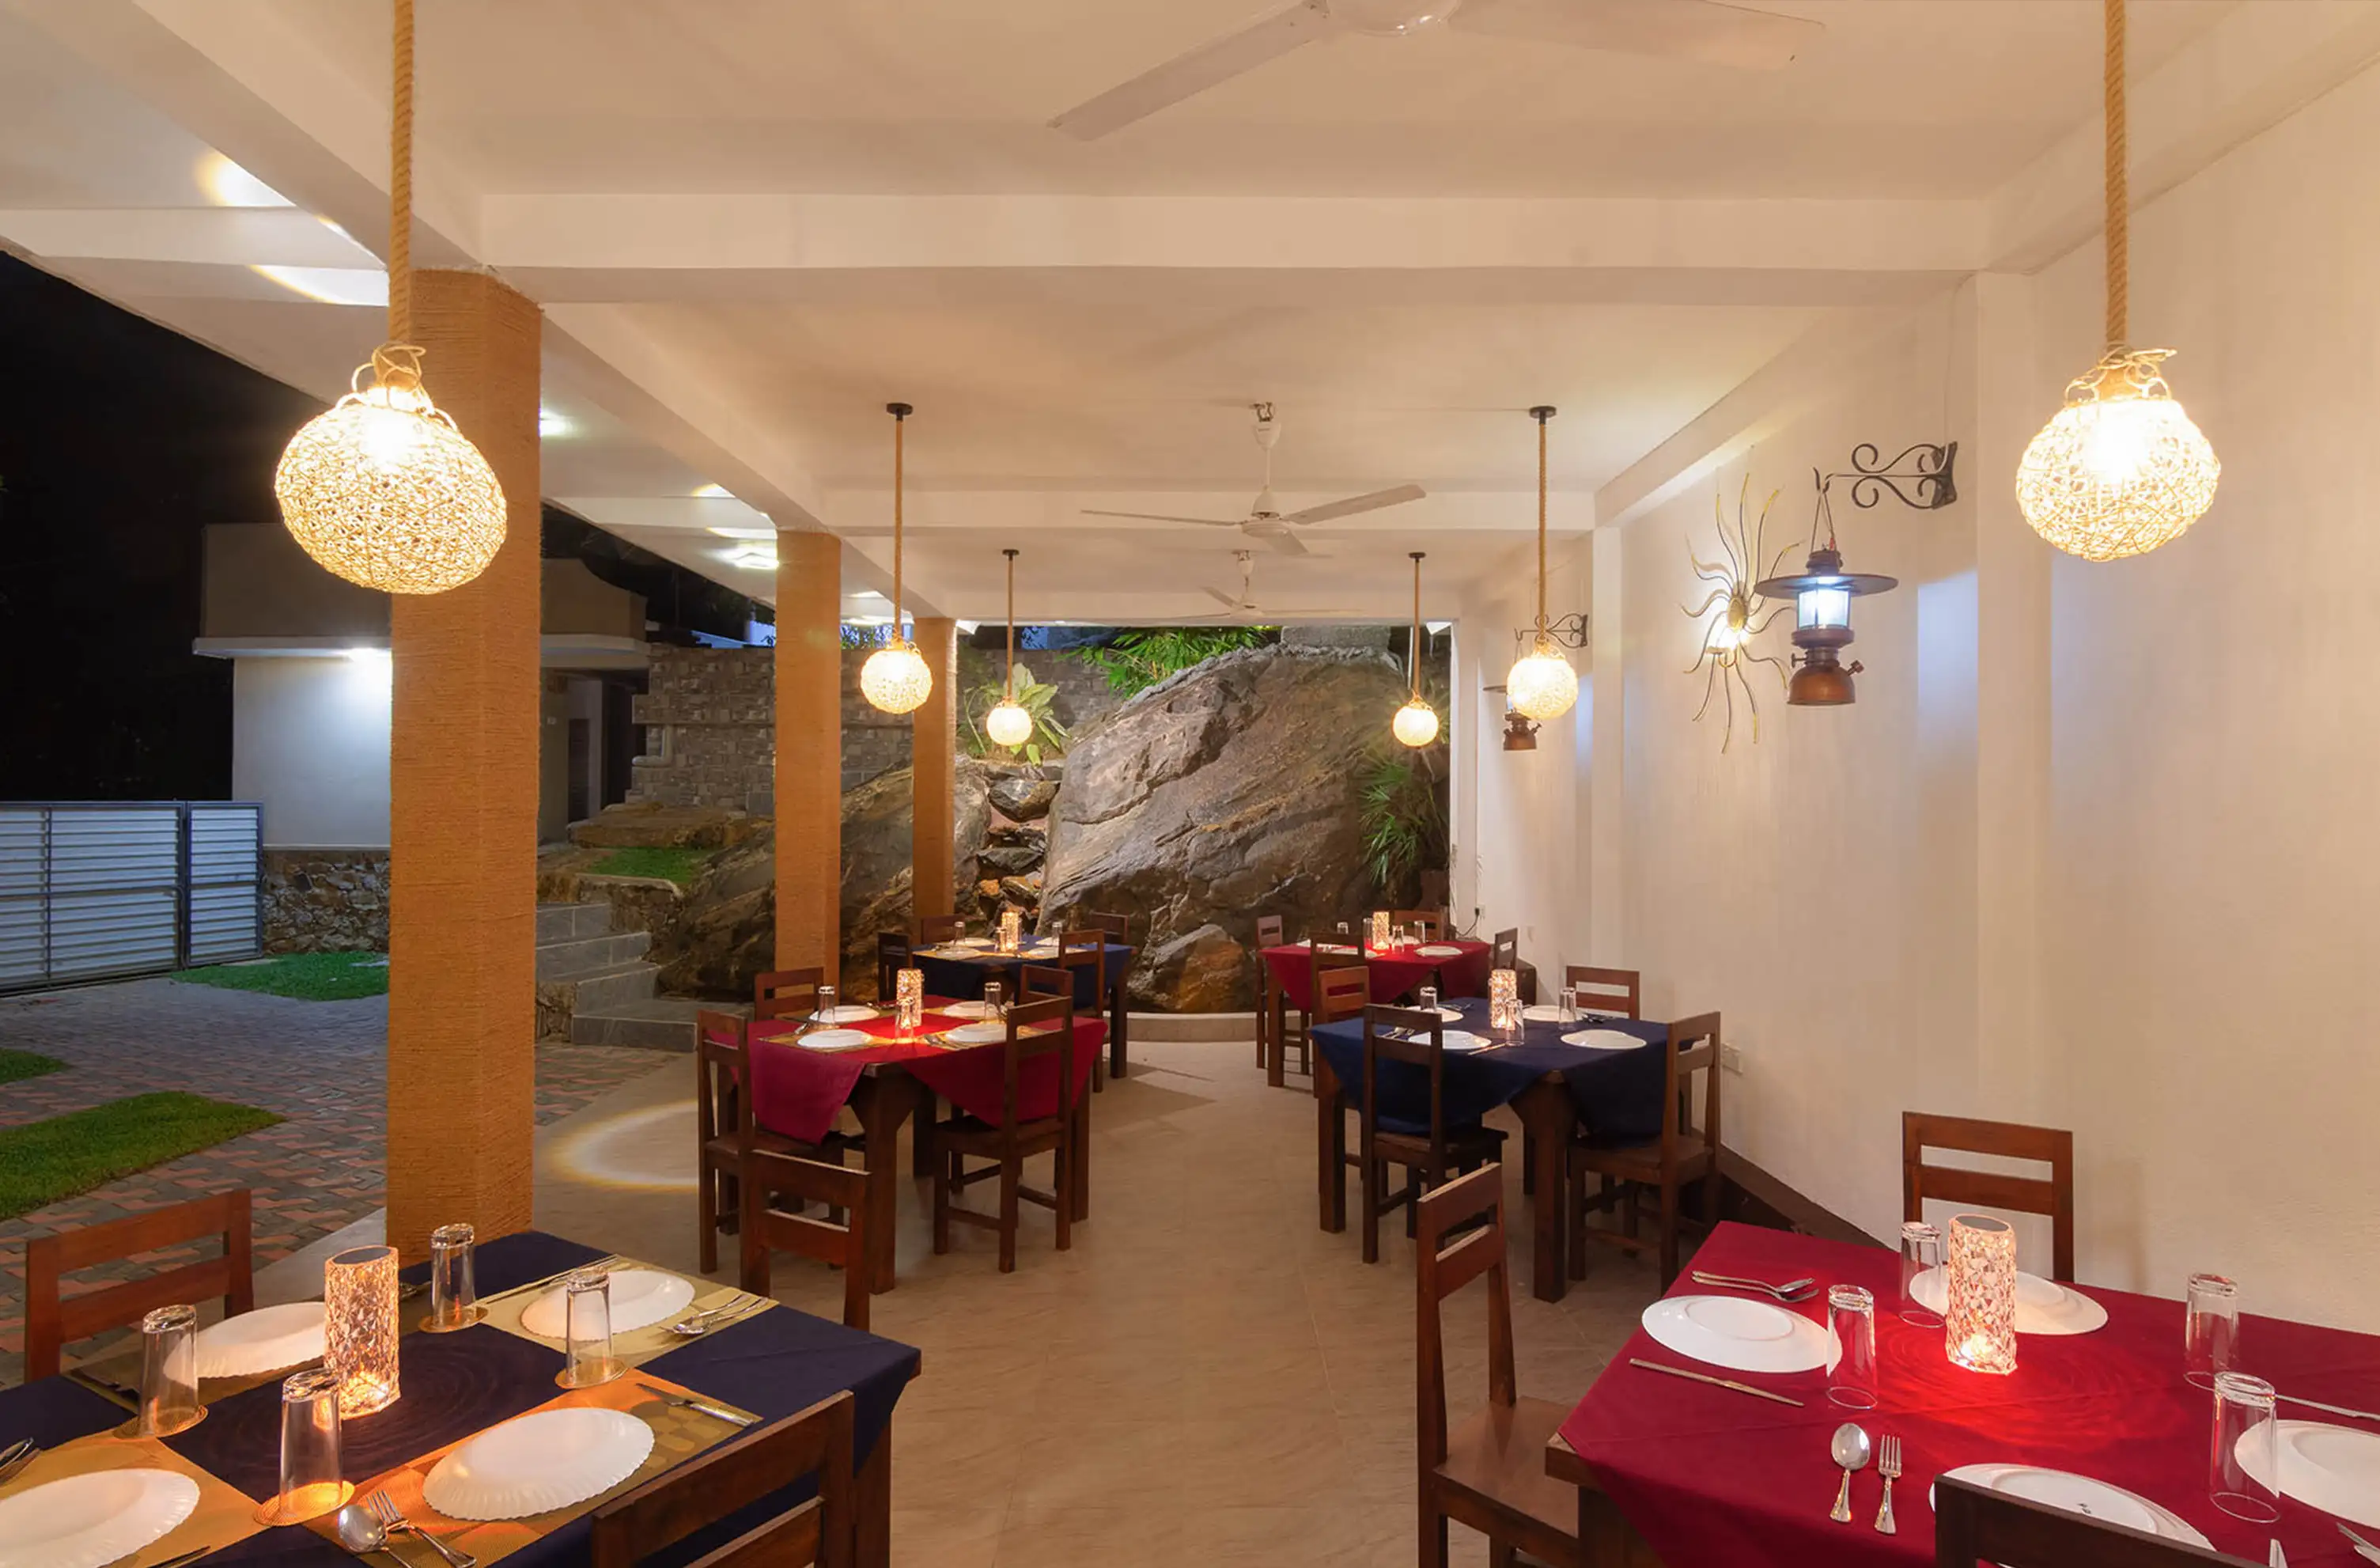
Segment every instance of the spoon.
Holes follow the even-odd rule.
[[[1864,1430],[1855,1423],[1844,1423],[1836,1429],[1830,1440],[1829,1451],[1833,1462],[1844,1471],[1838,1497],[1829,1516],[1836,1523],[1850,1523],[1852,1517],[1850,1501],[1852,1475],[1868,1464],[1871,1453],[1870,1439]]]
[[[1814,1278],[1804,1277],[1779,1284],[1758,1280],[1693,1270],[1692,1277],[1697,1283],[1761,1293],[1783,1303],[1797,1304],[1815,1294],[1816,1282]]]
[[[393,1557],[398,1556],[388,1545],[387,1531],[378,1519],[358,1503],[349,1502],[339,1509],[334,1517],[334,1529],[339,1544],[353,1555],[361,1556],[377,1550],[386,1551]]]

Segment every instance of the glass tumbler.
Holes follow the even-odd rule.
[[[2212,1440],[2209,1467],[2210,1498],[2223,1512],[2253,1524],[2273,1524],[2279,1517],[2274,1389],[2268,1381],[2247,1374],[2224,1370],[2215,1376]]]
[[[329,1514],[352,1501],[354,1487],[343,1479],[342,1425],[338,1405],[341,1381],[337,1374],[322,1367],[298,1372],[283,1380],[279,1493],[257,1512],[260,1523],[286,1525]]]
[[[1434,985],[1418,988],[1417,996],[1417,1003],[1420,1010],[1427,1012],[1436,1012],[1439,1006],[1439,992]]]
[[[1840,1284],[1830,1287],[1828,1298],[1831,1359],[1828,1374],[1827,1395],[1832,1403],[1852,1409],[1873,1409],[1879,1401],[1874,1297],[1867,1288]]]
[[[1558,1021],[1566,1025],[1574,1024],[1579,1021],[1577,991],[1575,987],[1565,985],[1560,989],[1558,999]]]
[[[1002,982],[994,980],[986,980],[983,990],[983,1001],[985,1004],[987,1018],[998,1019],[1004,1015],[1004,988]]]
[[[567,1364],[555,1380],[564,1388],[589,1387],[612,1380],[625,1374],[625,1367],[613,1355],[608,1270],[581,1270],[570,1276],[565,1285],[565,1327]]]
[[[830,984],[820,984],[817,989],[817,1008],[813,1020],[823,1025],[833,1025],[837,1010],[837,988]]]
[[[1944,1239],[1938,1227],[1921,1221],[1905,1222],[1901,1229],[1900,1303],[1898,1314],[1903,1321],[1917,1328],[1937,1329],[1943,1327],[1943,1316],[1921,1303],[1915,1291],[1920,1276],[1935,1270],[1935,1282],[1947,1296],[1947,1281],[1940,1273],[1944,1261]]]
[[[2240,1329],[2237,1282],[2224,1276],[2200,1272],[2190,1277],[2186,1292],[2184,1362],[2186,1380],[2202,1389],[2214,1390],[2220,1375],[2230,1370],[2236,1362]]]
[[[456,1223],[439,1227],[431,1232],[431,1311],[420,1326],[425,1332],[451,1332],[471,1325],[485,1316],[476,1302],[474,1268],[475,1231],[469,1223]]]
[[[196,1307],[188,1305],[173,1305],[151,1310],[142,1319],[143,1358],[137,1434],[161,1438],[196,1426],[205,1414],[197,1393]]]

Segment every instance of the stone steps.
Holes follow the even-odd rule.
[[[714,1003],[693,998],[650,997],[644,1000],[615,1004],[598,1012],[577,1012],[571,1019],[569,1038],[573,1043],[691,1053],[697,1041],[697,1013],[707,1010],[749,1015],[749,1005]]]
[[[608,901],[570,904],[540,904],[537,913],[538,942],[535,962],[536,1016],[540,1039],[565,1040],[575,1039],[575,1020],[583,1013],[638,1005],[653,999],[657,987],[658,966],[643,960],[652,940],[647,931],[613,932],[611,927],[613,912]]]
[[[536,942],[540,945],[608,934],[611,929],[611,910],[605,903],[545,903],[536,906]]]
[[[651,946],[651,934],[642,931],[610,932],[540,943],[536,951],[536,978],[541,982],[556,981],[614,969],[640,961]],[[602,911],[608,922],[609,906],[592,906]]]

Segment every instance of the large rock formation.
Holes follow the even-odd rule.
[[[1258,913],[1282,914],[1291,932],[1353,918],[1385,902],[1366,866],[1360,800],[1366,762],[1406,692],[1401,671],[1383,653],[1276,646],[1218,656],[1149,687],[1074,737],[1053,812],[1042,890],[1043,929],[1064,923],[1078,907],[1132,913],[1142,950],[1128,986],[1135,1005],[1172,1011],[1217,1011],[1255,1005],[1247,952]]]

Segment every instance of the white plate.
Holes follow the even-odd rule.
[[[608,1490],[635,1472],[654,1447],[653,1428],[631,1414],[597,1407],[573,1407],[535,1413],[505,1422],[467,1441],[442,1458],[425,1479],[422,1498],[431,1508],[454,1520],[489,1520],[519,1518],[561,1508]]]
[[[1615,1051],[1638,1049],[1651,1042],[1633,1035],[1609,1028],[1587,1028],[1560,1036],[1563,1043],[1596,1049]]]
[[[0,1568],[95,1568],[134,1553],[169,1534],[192,1513],[200,1495],[197,1481],[182,1474],[157,1468],[120,1468],[88,1473],[43,1484],[0,1501]]]
[[[1994,1463],[1961,1466],[1945,1475],[1992,1490],[2204,1548],[2212,1549],[2208,1538],[2171,1511],[2127,1490],[2071,1473],[2029,1465]],[[1934,1494],[1929,1483],[1929,1507]]]
[[[994,946],[995,942],[991,939],[982,938],[965,938],[957,941],[953,945],[965,949],[974,951],[987,950]]]
[[[826,1028],[802,1035],[795,1043],[806,1050],[831,1051],[856,1049],[884,1042],[878,1038],[856,1029],[844,1028]]]
[[[321,1359],[325,1353],[324,1304],[315,1300],[265,1307],[233,1317],[200,1331],[196,1337],[198,1373],[201,1379],[231,1378],[274,1372]]]
[[[2366,1525],[2380,1525],[2380,1436],[2365,1430],[2310,1421],[2278,1420],[2274,1433],[2281,1462],[2278,1490],[2320,1510]],[[2267,1486],[2274,1485],[2259,1444],[2250,1449],[2242,1433],[2240,1459],[2252,1476]]]
[[[935,1010],[948,1016],[973,1019],[982,1019],[990,1016],[990,1003],[980,1001],[957,1001]]]
[[[862,1004],[847,1003],[812,1015],[818,1021],[832,1024],[844,1024],[871,1019],[879,1015],[879,1009]]]
[[[1423,957],[1437,958],[1458,957],[1462,955],[1463,950],[1457,946],[1443,944],[1429,944],[1420,946],[1415,950],[1418,955]]]
[[[960,1026],[946,1032],[944,1039],[950,1042],[963,1044],[982,1044],[1006,1040],[1006,1023],[996,1020],[987,1020]]]
[[[1666,1348],[1708,1365],[1756,1372],[1787,1373],[1818,1369],[1827,1364],[1830,1345],[1826,1329],[1810,1319],[1774,1305],[1729,1296],[1688,1295],[1660,1299],[1645,1308],[1641,1320],[1647,1332]]]
[[[2021,1334],[2064,1336],[2086,1334],[2105,1326],[2108,1319],[2105,1307],[2091,1297],[2058,1282],[2021,1271],[2017,1280],[2016,1331]],[[1947,1311],[1947,1284],[1941,1268],[1925,1270],[1912,1282],[1912,1292],[1919,1305],[1937,1314]]]
[[[962,945],[947,944],[945,945],[922,947],[915,950],[918,954],[947,958],[966,958],[974,955],[974,950]]]
[[[610,1270],[610,1329],[615,1334],[651,1325],[675,1316],[692,1302],[695,1283],[683,1277],[650,1270],[628,1268]],[[566,1289],[564,1285],[542,1295],[524,1310],[520,1323],[527,1332],[557,1341],[566,1338]]]
[[[1496,1043],[1491,1039],[1466,1031],[1450,1029],[1441,1031],[1442,1049],[1448,1052],[1464,1052],[1484,1050]]]
[[[1523,1009],[1524,1020],[1538,1022],[1560,1022],[1560,1010],[1558,1004],[1529,1004]]]

